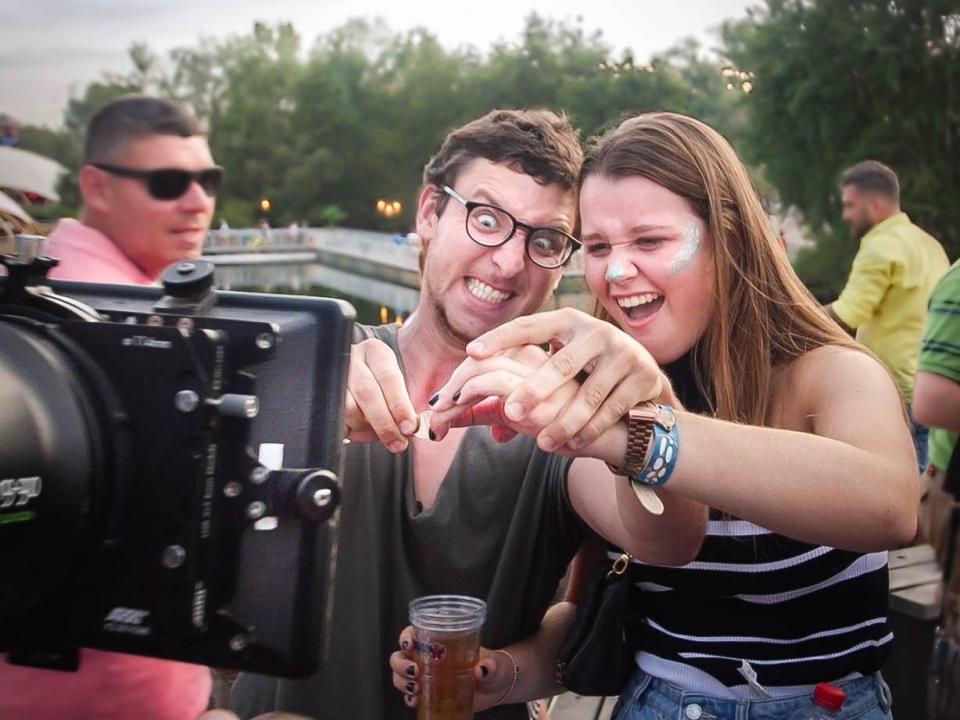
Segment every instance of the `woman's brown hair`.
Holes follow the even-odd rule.
[[[763,426],[767,422],[773,368],[818,347],[830,344],[862,349],[827,316],[794,272],[745,169],[732,147],[719,133],[696,119],[672,113],[659,112],[634,116],[592,142],[587,151],[579,182],[594,174],[613,179],[641,176],[686,199],[708,228],[712,242],[716,276],[714,316],[693,350],[692,365],[697,381],[717,418]]]

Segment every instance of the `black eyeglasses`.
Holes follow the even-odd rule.
[[[447,185],[443,185],[443,191],[466,208],[466,231],[471,240],[486,247],[496,247],[504,244],[511,239],[519,228],[526,230],[525,247],[527,255],[534,264],[547,269],[555,269],[563,266],[580,246],[581,242],[569,234],[557,228],[545,227],[534,227],[519,221],[508,212],[496,206],[468,201]]]
[[[158,200],[174,200],[183,196],[193,182],[197,182],[208,197],[216,196],[223,177],[223,167],[215,166],[199,171],[193,171],[171,168],[154,169],[152,170],[129,168],[99,163],[91,163],[94,167],[115,175],[143,180],[151,197]]]

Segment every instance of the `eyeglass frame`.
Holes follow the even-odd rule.
[[[516,219],[511,213],[500,207],[489,203],[484,203],[467,200],[449,186],[444,184],[440,186],[444,193],[458,202],[466,209],[465,228],[469,239],[482,247],[500,247],[513,238],[519,228],[526,231],[525,241],[525,253],[532,262],[539,267],[552,270],[564,267],[572,257],[574,253],[582,247],[582,242],[569,233],[557,227],[539,226],[532,226]],[[475,208],[489,208],[505,215],[512,223],[512,227],[509,233],[499,242],[492,244],[481,242],[470,233],[469,217]],[[565,258],[559,263],[555,265],[544,265],[535,258],[530,250],[531,237],[538,231],[546,231],[559,233],[567,238],[570,242],[570,250]]]
[[[143,181],[151,198],[160,202],[180,200],[189,190],[191,185],[195,182],[199,184],[207,197],[216,197],[223,179],[224,169],[221,165],[213,165],[202,170],[196,171],[168,167],[148,169],[132,168],[104,163],[89,163],[93,167],[116,176],[137,179]],[[152,180],[157,174],[164,172],[175,172],[188,176],[188,181],[181,193],[173,197],[163,197],[155,195],[151,187]],[[203,176],[212,174],[215,179],[213,192],[209,192],[202,182]]]

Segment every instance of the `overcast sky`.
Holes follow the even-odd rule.
[[[202,36],[221,37],[248,32],[257,19],[269,22],[291,21],[309,49],[317,35],[325,33],[354,17],[380,18],[394,32],[421,26],[433,31],[444,45],[452,48],[468,44],[484,50],[498,40],[517,41],[525,18],[532,10],[552,19],[581,20],[585,31],[601,30],[607,43],[618,51],[632,47],[636,59],[641,61],[691,35],[708,48],[720,44],[716,30],[723,20],[743,17],[750,0],[548,0],[364,0],[227,0],[219,3],[208,0],[0,0],[0,13],[4,29],[0,52],[0,109],[27,124],[59,125],[68,97],[81,94],[86,85],[106,71],[129,71],[126,50],[133,42],[144,41],[161,56],[172,47],[193,45]]]

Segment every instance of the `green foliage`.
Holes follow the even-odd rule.
[[[726,52],[737,67],[754,73],[752,93],[742,98],[746,119],[738,136],[739,146],[752,161],[765,163],[767,175],[779,190],[784,201],[801,207],[813,228],[823,228],[818,250],[798,263],[810,283],[837,288],[849,270],[849,262],[840,262],[853,248],[840,222],[838,176],[846,167],[866,158],[878,159],[896,169],[902,184],[902,205],[915,221],[940,238],[953,258],[960,254],[960,49],[960,20],[956,0],[861,0],[841,3],[828,0],[767,0],[766,7],[753,12],[751,17],[725,27]]]
[[[65,109],[65,134],[76,154],[56,158],[74,170],[79,162],[80,129],[101,104],[130,91],[155,93],[182,101],[206,124],[214,157],[227,169],[217,212],[233,227],[254,224],[262,198],[271,200],[270,223],[276,227],[303,220],[403,232],[413,225],[422,168],[449,130],[494,108],[543,106],[566,112],[586,137],[613,123],[625,113],[664,108],[699,115],[726,132],[736,122],[739,109],[723,88],[719,65],[706,59],[692,40],[644,64],[627,53],[615,54],[599,32],[588,32],[580,22],[558,22],[532,14],[516,42],[498,44],[484,51],[471,47],[447,49],[426,29],[394,34],[379,23],[356,19],[317,38],[306,53],[292,24],[255,25],[249,34],[221,39],[205,37],[194,46],[174,49],[164,62],[143,45],[130,47],[130,71],[91,84]],[[392,219],[376,214],[378,199],[401,202],[403,211]]]

